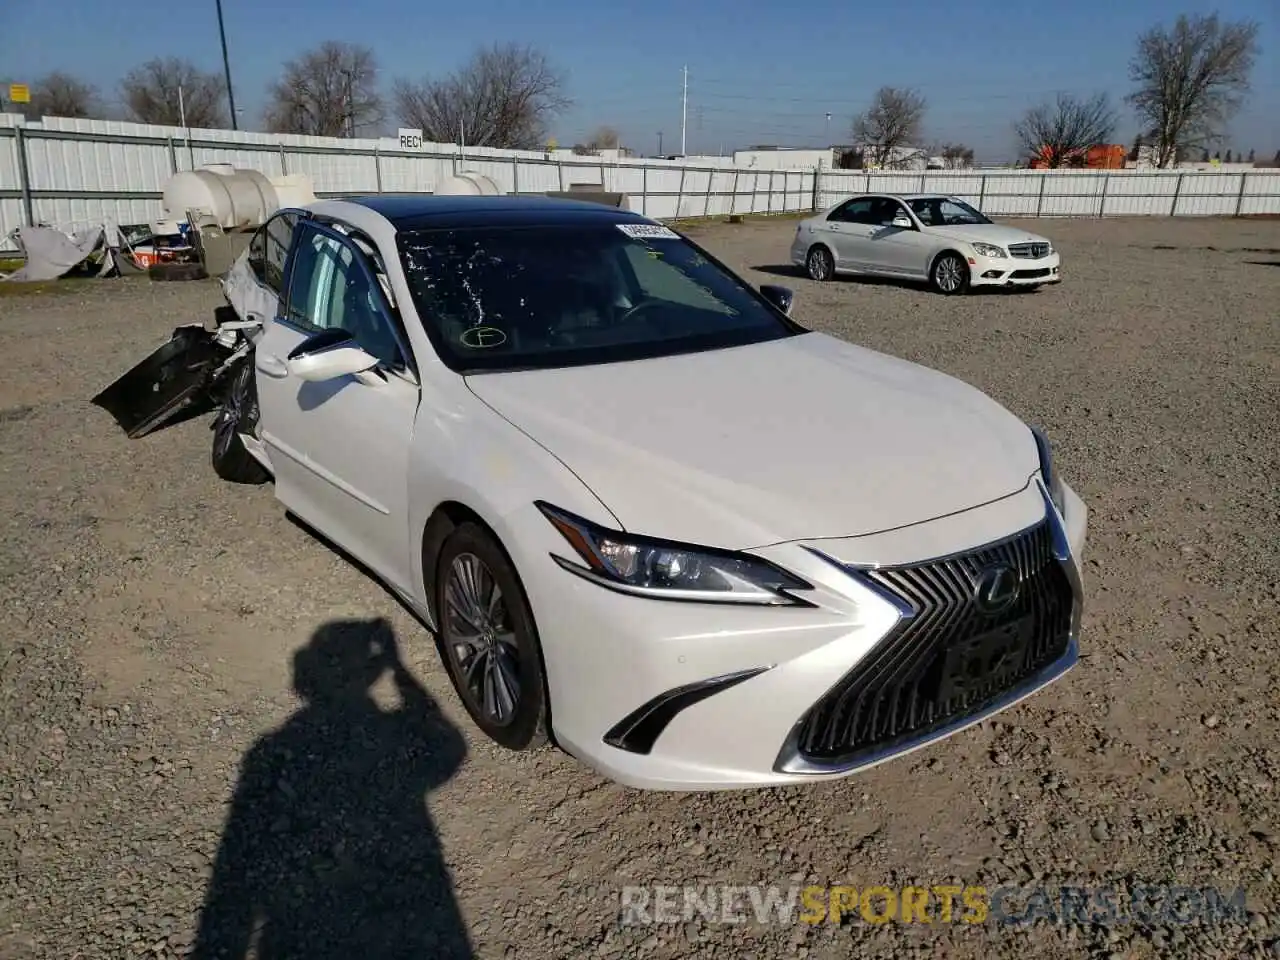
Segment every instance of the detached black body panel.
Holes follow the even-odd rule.
[[[195,324],[176,328],[171,339],[96,395],[91,402],[109,413],[130,438],[141,437],[189,410],[210,403],[209,391],[214,373],[228,356],[227,349],[216,343],[204,325]]]

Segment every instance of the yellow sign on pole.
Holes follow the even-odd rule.
[[[557,148],[558,145],[556,140],[553,138],[549,138],[546,148],[548,152],[554,152]]]
[[[9,85],[9,100],[14,103],[30,103],[30,91],[27,84],[15,84]]]

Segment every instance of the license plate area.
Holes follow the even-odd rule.
[[[939,705],[985,695],[1012,682],[1023,670],[1034,625],[1034,618],[1029,615],[950,646],[942,659],[936,699]]]

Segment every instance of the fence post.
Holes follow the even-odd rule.
[[[194,149],[190,134],[190,130],[188,127],[184,133],[184,137],[188,153],[189,167],[190,170],[194,170],[196,166],[194,160]]]
[[[1105,216],[1105,204],[1109,185],[1110,173],[1104,173],[1098,216],[1101,218]]]
[[[731,200],[729,213],[732,215],[736,213],[736,202],[738,193],[738,189],[740,170],[735,166],[733,169],[733,176]]]
[[[1046,172],[1042,170],[1040,173],[1040,183],[1035,216],[1038,218],[1042,215],[1043,200],[1044,196]]]
[[[680,209],[683,197],[683,191],[685,183],[685,178],[687,169],[682,162],[680,181],[678,191],[677,204],[674,216],[675,220],[680,218]]]
[[[710,202],[714,180],[715,171],[712,169],[708,171],[708,182],[704,202],[704,208],[703,219],[707,218],[709,215]]]
[[[171,175],[175,175],[178,171],[177,167],[176,148],[174,137],[170,136],[168,139],[168,150],[171,168]]]
[[[564,192],[566,188],[564,181],[564,162],[561,160],[557,160],[557,172],[559,188],[560,192]]]
[[[979,201],[978,207],[980,211],[983,207],[985,202],[985,196],[987,181],[987,176],[985,173],[981,175]]]
[[[518,158],[513,158],[512,166],[513,172],[513,187],[512,191],[513,195],[519,195],[519,162]]]
[[[811,208],[813,212],[818,212],[819,190],[819,180],[822,168],[822,161],[820,158],[818,164],[814,171],[811,195]]]
[[[1179,172],[1172,200],[1169,216],[1176,216],[1179,199],[1184,176],[1185,172]]]
[[[33,227],[35,224],[29,166],[26,148],[26,137],[23,126],[14,126],[21,195],[23,205],[25,224]]]
[[[281,143],[278,150],[281,167],[282,175],[287,175],[287,166],[285,148],[283,143]]]
[[[927,186],[927,158],[926,160],[926,169],[921,172],[920,188],[919,192],[923,194],[927,192],[926,188]]]
[[[649,164],[642,164],[641,168],[642,172],[641,212],[642,216],[649,216],[647,194]]]
[[[606,181],[606,167],[603,158],[600,167],[600,175],[601,191],[605,193],[608,189]]]
[[[383,191],[383,186],[380,156],[380,147],[375,144],[374,151],[376,189],[380,195]]]
[[[1240,187],[1237,195],[1234,216],[1237,217],[1241,216],[1243,202],[1247,180],[1249,172],[1242,172],[1241,177]]]

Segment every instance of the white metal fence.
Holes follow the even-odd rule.
[[[553,157],[543,153],[429,144],[422,150],[390,149],[387,141],[339,139],[49,118],[40,124],[24,124],[19,116],[0,115],[0,239],[21,224],[45,223],[68,229],[96,223],[141,224],[160,217],[163,184],[174,172],[216,162],[257,169],[269,175],[307,173],[321,196],[387,192],[431,192],[442,179],[462,169],[483,173],[509,193],[537,194],[587,183],[630,195],[632,207],[655,219],[804,211],[825,207],[857,191],[940,192],[963,197],[993,216],[1232,215],[1280,212],[1280,169],[1233,172],[1165,171],[1040,171],[1018,170],[883,172],[749,169],[704,158],[694,162]]]

